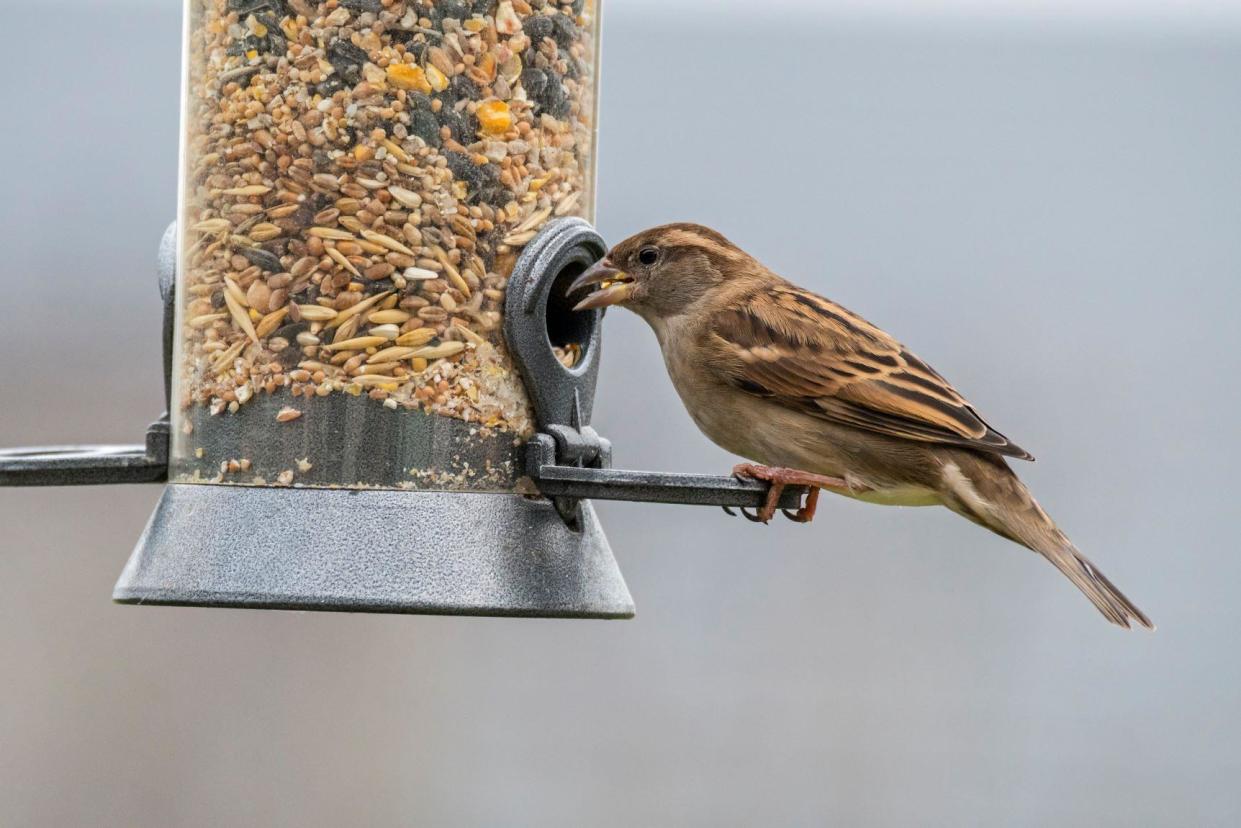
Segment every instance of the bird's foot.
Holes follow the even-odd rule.
[[[752,514],[745,509],[741,509],[742,515],[751,521],[767,523],[775,514],[781,494],[786,486],[793,485],[807,486],[808,490],[804,504],[794,512],[787,509],[781,509],[790,520],[803,523],[813,520],[817,505],[820,488],[848,489],[848,483],[843,479],[810,473],[794,469],[743,463],[733,467],[733,475],[741,479],[765,480],[770,484],[765,504]]]

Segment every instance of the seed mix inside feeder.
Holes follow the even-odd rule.
[[[460,0],[392,4],[187,0],[179,212],[160,253],[168,414],[149,429],[145,447],[0,451],[0,485],[169,481],[113,595],[121,603],[612,618],[632,616],[631,599],[587,497],[723,505],[756,505],[764,485],[721,478],[611,470],[611,448],[588,426],[598,365],[601,312],[573,314],[563,294],[568,283],[607,249],[592,228],[598,9],[592,1],[468,3]]]

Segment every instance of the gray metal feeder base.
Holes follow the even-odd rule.
[[[507,494],[248,487],[198,484],[169,484],[113,592],[119,603],[278,609],[576,618],[628,618],[634,615],[633,601],[590,504],[586,503],[582,532],[569,531],[550,503]]]

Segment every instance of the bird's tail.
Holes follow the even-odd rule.
[[[1155,626],[1143,612],[1139,609],[1061,533],[1062,544],[1050,549],[1036,549],[1073,582],[1094,604],[1110,622],[1129,629],[1131,620],[1149,630],[1154,630]]]
[[[974,456],[977,461],[961,463],[963,475],[972,485],[971,497],[959,497],[950,507],[989,529],[1043,555],[1079,589],[1110,622],[1129,629],[1134,622],[1151,631],[1156,628],[1148,617],[1084,556],[1043,510],[1026,487],[1000,458]]]

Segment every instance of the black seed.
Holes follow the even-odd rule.
[[[466,144],[473,142],[478,129],[477,120],[473,115],[459,113],[455,109],[444,106],[438,114],[439,123],[449,128],[453,138],[459,143]]]
[[[473,0],[471,7],[471,13],[485,16],[494,14],[498,0]]]
[[[551,18],[543,15],[530,16],[525,22],[523,26],[524,33],[529,37],[534,44],[538,44],[543,38],[552,36],[555,26]]]
[[[492,164],[477,165],[465,154],[454,152],[449,152],[444,155],[455,178],[466,183],[469,195],[468,199],[472,204],[479,199],[480,194],[494,186],[498,178],[498,171]]]
[[[309,205],[303,203],[298,208],[289,218],[294,221],[297,225],[304,229],[312,226],[315,212]]]
[[[562,13],[557,13],[551,17],[554,27],[553,36],[558,45],[565,48],[569,47],[578,39],[578,29],[572,18]]]
[[[470,183],[477,180],[476,172],[478,168],[468,156],[460,152],[448,151],[445,155],[449,169],[457,179]]]
[[[544,70],[531,67],[527,67],[523,69],[520,77],[520,81],[528,96],[532,99],[537,100],[547,86],[548,80],[548,75]]]
[[[302,349],[297,347],[287,347],[275,354],[275,359],[287,370],[293,369],[303,358]],[[291,343],[295,342],[296,334],[290,338],[285,338]]]
[[[566,62],[567,69],[563,77],[571,79],[578,79],[581,73],[581,65],[570,53],[562,49],[559,52],[559,57]]]
[[[329,77],[315,87],[315,91],[323,97],[327,98],[331,97],[334,93],[344,88],[344,80],[337,74]]]
[[[569,113],[570,102],[565,92],[559,76],[554,73],[545,73],[546,85],[537,96],[532,96],[545,112],[557,118],[563,118]]]
[[[327,58],[344,83],[355,84],[361,80],[361,66],[368,61],[367,53],[348,41],[341,39],[336,39],[330,43],[327,49]]]
[[[437,147],[441,146],[440,125],[433,114],[426,110],[418,109],[411,114],[410,132],[424,140],[430,146]]]
[[[309,323],[305,321],[300,321],[282,326],[273,332],[273,336],[277,336],[285,339],[290,342],[293,342],[298,334],[309,329]]]
[[[407,100],[412,109],[417,110],[432,111],[432,101],[430,97],[423,93],[415,91],[407,91]]]
[[[282,55],[286,53],[288,47],[286,38],[275,28],[270,28],[263,51],[270,54],[278,55]]]
[[[571,9],[574,15],[580,15],[584,8],[585,0],[573,0],[571,5]]]
[[[256,265],[266,272],[281,272],[283,268],[278,257],[269,251],[258,248],[239,248],[238,252],[252,264]]]
[[[328,60],[334,64],[338,61],[344,63],[361,65],[369,60],[368,53],[347,40],[338,38],[330,43],[327,50]]]
[[[229,0],[228,4],[229,8],[237,11],[240,17],[244,18],[247,15],[258,11],[262,9],[268,9],[283,13],[285,10],[283,0]]]
[[[315,212],[321,211],[333,205],[336,197],[337,196],[327,193],[315,192],[310,202],[311,209]]]
[[[471,100],[478,100],[481,96],[480,91],[476,83],[464,74],[454,76],[452,80],[450,90],[454,99],[459,99],[463,98]]]
[[[382,9],[379,0],[339,0],[339,5],[352,10],[360,12],[372,12],[377,13]]]
[[[442,0],[438,7],[441,17],[455,19],[460,21],[468,18],[470,13],[466,3],[461,0]]]
[[[407,52],[413,56],[417,62],[421,62],[428,47],[427,43],[423,41],[411,42],[407,47]]]
[[[513,196],[505,187],[496,185],[490,185],[481,189],[478,194],[478,201],[496,207],[500,207],[507,203]]]
[[[226,50],[227,54],[240,56],[252,50],[261,53],[269,52],[271,44],[268,38],[260,38],[251,34],[240,40],[236,40],[231,42]]]

